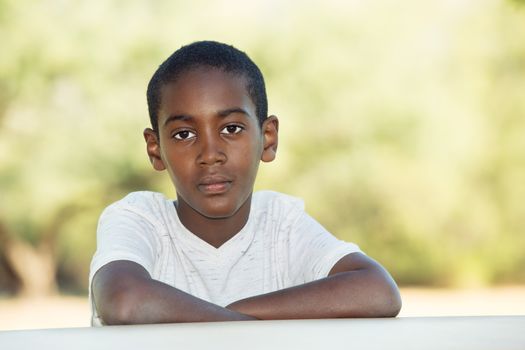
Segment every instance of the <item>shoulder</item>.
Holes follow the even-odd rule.
[[[257,213],[264,214],[274,217],[286,218],[290,219],[304,213],[304,203],[302,199],[289,195],[273,191],[258,191],[253,194],[252,199],[252,210]]]
[[[296,207],[304,209],[304,201],[297,197],[282,193],[273,191],[264,190],[260,191],[254,192],[252,200],[255,205],[259,206],[276,205],[280,205],[292,207]]]
[[[152,208],[161,206],[165,206],[168,200],[162,193],[147,191],[138,191],[136,192],[131,192],[121,199],[111,204],[107,208],[119,207],[120,208],[127,207],[146,210]]]
[[[116,213],[129,212],[147,218],[153,219],[163,215],[170,210],[170,206],[173,206],[173,201],[168,199],[162,193],[147,191],[139,191],[135,192],[131,192],[123,198],[107,206],[102,213],[101,218]]]

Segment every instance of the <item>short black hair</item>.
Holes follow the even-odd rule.
[[[176,51],[163,62],[154,73],[148,85],[147,92],[147,99],[149,115],[152,128],[158,133],[158,114],[161,104],[161,89],[164,85],[176,81],[182,73],[199,67],[206,66],[219,69],[225,72],[241,75],[246,79],[247,84],[246,89],[254,104],[256,109],[256,115],[260,126],[267,117],[267,98],[264,80],[262,73],[255,63],[243,52],[230,45],[225,44],[214,41],[198,41],[182,47]]]

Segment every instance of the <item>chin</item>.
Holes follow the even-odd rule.
[[[226,219],[231,217],[235,215],[238,210],[238,208],[225,207],[208,207],[206,208],[200,208],[202,209],[197,211],[203,216],[210,219]]]
[[[210,203],[210,205],[206,205],[200,208],[202,210],[198,210],[200,214],[207,218],[214,219],[226,219],[234,216],[243,206],[247,202],[237,203],[220,203],[223,201],[218,201],[214,203]]]

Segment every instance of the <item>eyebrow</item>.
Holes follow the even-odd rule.
[[[244,115],[247,117],[251,116],[250,115],[247,111],[239,107],[234,107],[232,108],[225,109],[217,112],[217,115],[221,117],[226,117],[230,115],[230,114],[239,113]],[[163,126],[165,126],[170,123],[176,121],[189,121],[194,119],[195,118],[190,115],[186,115],[183,114],[179,115],[171,115],[167,117],[163,124]]]
[[[218,114],[219,116],[224,117],[234,113],[238,113],[243,114],[249,117],[250,115],[248,112],[243,109],[239,107],[232,107],[234,108],[230,108],[223,110],[219,111]]]
[[[192,120],[193,118],[192,116],[186,115],[169,115],[171,116],[167,117],[163,124],[163,126],[165,126],[171,122],[176,121],[185,121]]]

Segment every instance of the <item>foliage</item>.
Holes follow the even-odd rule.
[[[297,1],[286,2],[196,1],[29,1],[0,0],[0,34],[3,52],[0,56],[0,229],[0,280],[16,283],[8,263],[9,241],[25,242],[38,251],[45,243],[51,247],[61,288],[85,289],[90,258],[95,248],[96,221],[102,208],[130,191],[142,189],[160,190],[174,196],[167,177],[153,172],[146,159],[141,131],[148,124],[144,89],[155,67],[176,48],[193,40],[212,39],[228,42],[246,51],[260,65],[267,80],[271,111],[281,119],[279,160],[261,167],[257,188],[271,188],[303,197],[311,214],[340,237],[359,243],[368,254],[382,262],[402,284],[463,285],[525,281],[525,206],[525,141],[525,41],[525,9],[516,2],[491,0],[454,2],[427,1],[383,2]]]

